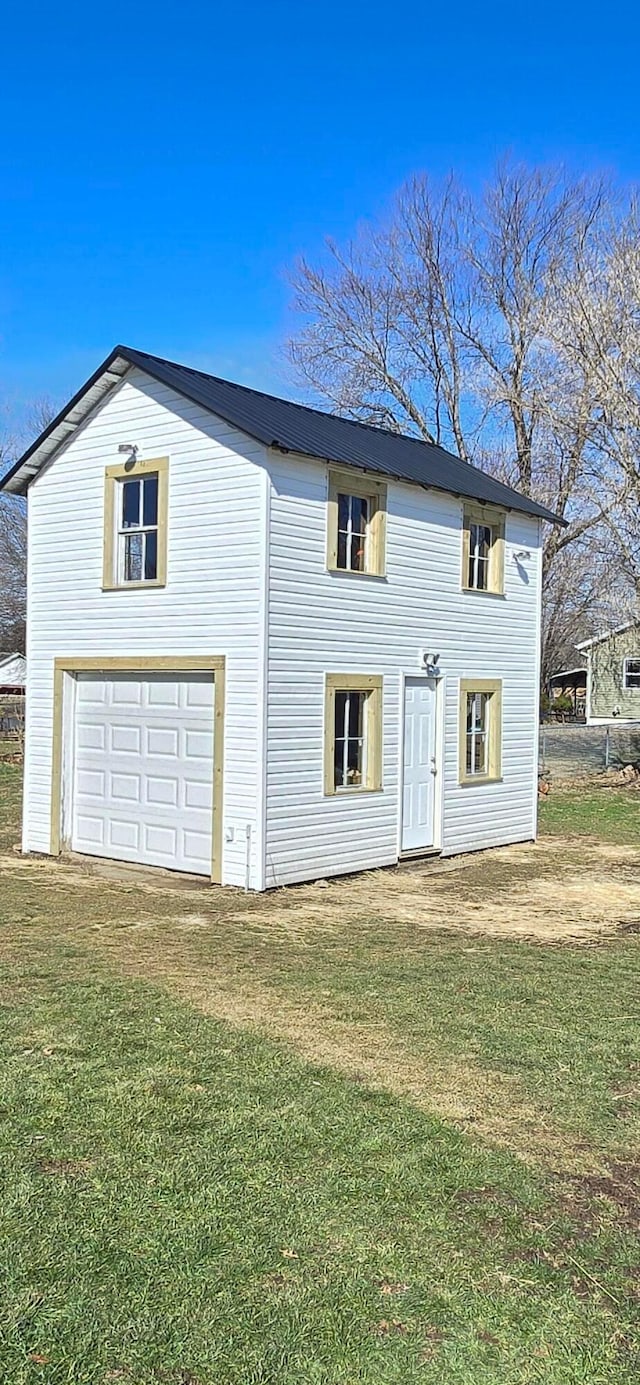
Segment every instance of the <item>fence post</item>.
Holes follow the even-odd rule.
[[[609,769],[610,759],[610,731],[608,725],[605,730],[605,769]]]

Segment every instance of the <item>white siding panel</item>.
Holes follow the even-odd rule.
[[[135,369],[34,483],[29,492],[30,553],[29,560],[28,711],[24,833],[25,850],[49,850],[53,671],[54,657],[181,654],[227,656],[224,826],[234,837],[224,844],[223,872],[226,883],[245,883],[246,827],[250,825],[254,849],[251,867],[252,884],[261,881],[261,861],[256,858],[259,800],[257,686],[263,643],[260,602],[263,584],[264,448]],[[135,442],[142,458],[170,457],[168,571],[166,589],[102,592],[104,466],[118,460],[118,444]]]
[[[539,522],[517,515],[507,516],[505,598],[461,592],[461,503],[454,496],[389,482],[386,579],[326,571],[327,467],[302,459],[273,457],[270,541],[267,791],[267,884],[273,885],[395,862],[397,858],[399,829],[400,701],[403,675],[417,672],[421,649],[439,652],[444,675],[444,799],[441,849],[448,853],[531,838],[535,833],[533,786],[536,770]],[[382,793],[326,798],[323,793],[322,761],[325,672],[381,673],[384,677],[384,780]],[[458,783],[458,679],[473,676],[503,679],[503,783],[462,788]],[[531,552],[518,568],[512,555],[523,547]]]

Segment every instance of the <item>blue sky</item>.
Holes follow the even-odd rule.
[[[327,234],[344,240],[362,219],[381,214],[398,185],[417,169],[440,175],[452,169],[478,185],[504,150],[531,161],[563,159],[574,170],[605,168],[624,181],[640,174],[637,99],[640,18],[629,0],[605,8],[573,3],[471,5],[341,0],[314,6],[283,0],[260,4],[112,2],[109,6],[28,4],[5,10],[0,108],[0,402],[18,414],[30,398],[47,394],[62,404],[118,340],[264,388],[293,393],[281,349],[288,322],[287,268],[300,252],[316,257]]]

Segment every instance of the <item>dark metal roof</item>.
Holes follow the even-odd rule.
[[[530,514],[559,524],[564,522],[549,510],[436,445],[336,416],[261,392],[128,347],[118,346],[67,406],[23,455],[0,486],[23,494],[33,476],[83,420],[102,395],[125,374],[129,366],[135,366],[267,446],[348,467],[352,467]]]

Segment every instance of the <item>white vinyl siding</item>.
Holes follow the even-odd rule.
[[[506,518],[505,601],[471,602],[460,586],[463,505],[455,497],[389,481],[387,494],[386,581],[342,582],[325,569],[326,467],[305,459],[273,457],[270,542],[267,786],[267,884],[273,885],[395,862],[399,849],[400,741],[403,675],[416,675],[424,647],[438,649],[444,678],[438,692],[444,726],[444,785],[439,775],[436,788],[442,807],[442,849],[445,854],[534,838],[536,829],[534,788],[537,765],[537,675],[539,600],[539,528],[537,520],[509,513]],[[322,780],[324,678],[327,670],[383,675],[383,789],[376,795],[347,794],[324,797]],[[503,781],[466,788],[458,778],[459,679],[472,677],[503,680]],[[524,581],[510,555],[524,547],[531,552]]]
[[[223,878],[226,883],[244,885],[248,828],[251,884],[261,884],[261,754],[256,692],[263,651],[264,529],[265,523],[264,448],[138,370],[132,370],[29,489],[30,554],[29,559],[28,705],[24,833],[24,849],[48,852],[50,840],[53,662],[55,657],[189,654],[227,656],[225,747]],[[141,458],[170,457],[167,587],[102,592],[104,496],[105,467],[119,461],[118,447],[121,442],[135,442]]]
[[[327,554],[330,467],[322,463],[267,449],[136,369],[129,373],[30,487],[28,690],[24,849],[47,852],[50,846],[54,660],[102,656],[226,656],[226,708],[224,744],[223,883],[259,888],[394,863],[399,856],[404,679],[419,674],[423,649],[440,650],[436,722],[435,844],[446,854],[529,839],[535,835],[540,568],[539,521],[508,512],[504,537],[504,600],[474,599],[460,587],[464,502],[450,495],[388,480],[380,508],[380,571],[373,575],[338,572]],[[142,459],[169,458],[167,585],[103,591],[104,477],[124,442],[136,444]],[[325,792],[325,708],[327,675],[368,678],[381,688],[381,759],[374,792]],[[459,783],[459,687],[462,679],[500,680],[502,687],[502,779],[469,787]],[[512,555],[524,550],[531,554],[518,565]]]

